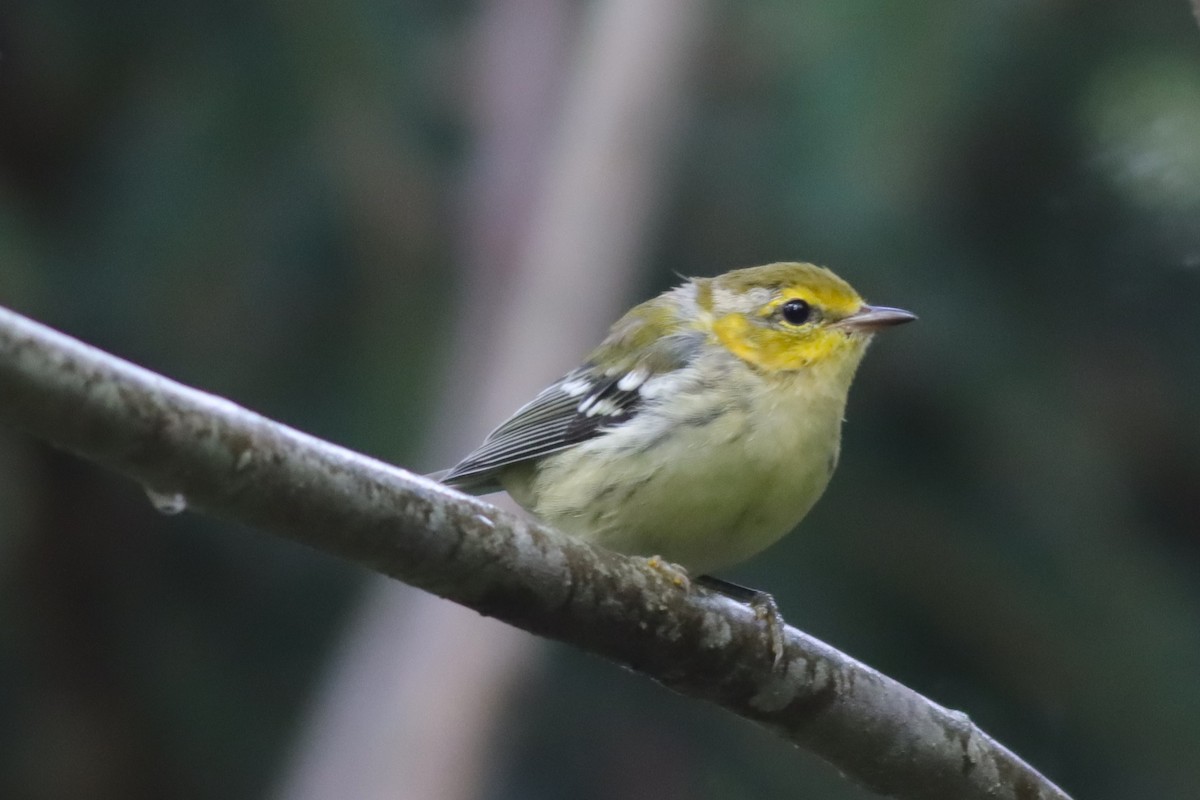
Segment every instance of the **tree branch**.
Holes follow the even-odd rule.
[[[635,669],[681,693],[714,702],[813,752],[877,793],[912,800],[1069,800],[1066,794],[959,714],[945,709],[887,677],[791,627],[785,628],[785,656],[775,668],[764,625],[745,606],[696,588],[682,588],[641,560],[603,551],[406,472],[283,426],[214,396],[181,385],[84,344],[9,311],[0,308],[0,417],[79,455],[133,478],[159,496],[180,495],[190,508],[264,529],[368,567],[539,635],[566,642]]]

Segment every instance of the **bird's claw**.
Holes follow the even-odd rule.
[[[650,568],[663,575],[674,585],[686,591],[690,590],[691,581],[686,569],[679,565],[667,561],[656,555],[646,559],[646,563]]]
[[[698,583],[729,598],[747,604],[754,612],[756,618],[763,621],[766,629],[767,642],[772,655],[772,669],[779,668],[785,654],[785,638],[784,629],[786,624],[772,595],[763,591],[747,587],[708,575],[704,575],[697,579]]]
[[[784,631],[785,623],[781,613],[772,595],[765,592],[760,592],[750,602],[757,618],[763,620],[766,628],[767,639],[772,655],[772,669],[778,669],[783,659],[785,652],[785,636]]]

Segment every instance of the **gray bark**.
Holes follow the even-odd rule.
[[[181,385],[88,346],[7,310],[0,309],[0,418],[68,450],[133,478],[159,498],[175,498],[178,505],[263,529],[357,563],[542,636],[570,643],[643,673],[682,694],[714,702],[821,756],[852,778],[882,795],[915,800],[1065,800],[1067,795],[961,715],[941,707],[891,679],[789,626],[784,629],[783,658],[775,665],[766,627],[748,607],[679,582],[642,560],[603,551],[402,470],[288,428],[217,397]]]

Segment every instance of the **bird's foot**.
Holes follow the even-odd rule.
[[[686,569],[678,564],[673,564],[656,555],[646,559],[647,566],[663,575],[674,585],[686,591],[690,590],[691,581]]]
[[[764,622],[766,630],[767,643],[770,648],[773,659],[772,666],[777,669],[783,660],[785,638],[784,631],[785,623],[773,596],[766,592],[747,587],[708,575],[702,575],[696,579],[696,583],[736,601],[746,604],[754,610],[756,618]]]

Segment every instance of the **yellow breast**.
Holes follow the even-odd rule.
[[[728,359],[718,368],[745,370],[736,380],[704,381],[695,366],[676,375],[675,398],[647,408],[633,420],[604,435],[504,477],[505,487],[519,503],[547,522],[571,534],[623,553],[661,556],[699,575],[747,560],[782,537],[800,521],[824,491],[836,460],[850,374],[830,374],[826,365],[791,372],[765,374],[743,362]]]

